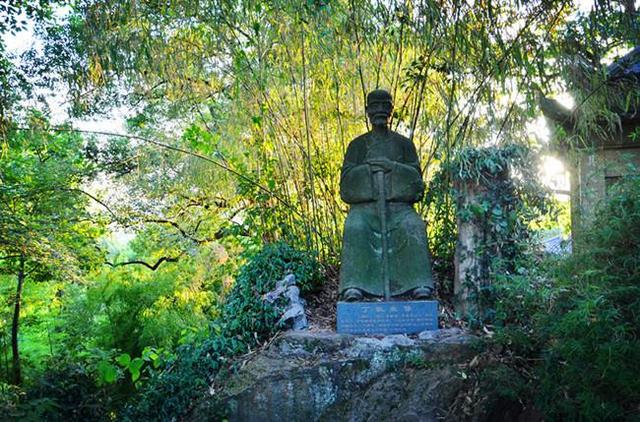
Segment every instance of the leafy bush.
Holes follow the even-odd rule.
[[[24,394],[19,387],[0,381],[0,409],[2,409],[3,414],[8,418],[17,419],[20,415],[18,408],[20,401],[22,395]]]
[[[225,326],[225,332],[234,337],[241,337],[244,342],[250,342],[253,337],[266,338],[274,333],[275,321],[279,318],[280,310],[263,300],[262,296],[275,288],[275,282],[281,279],[290,272],[295,275],[297,284],[303,294],[316,289],[320,282],[319,267],[316,260],[284,243],[267,244],[262,251],[251,258],[241,269],[235,284],[227,299],[223,313],[223,320],[228,322]]]
[[[585,234],[585,241],[572,259],[560,266],[557,273],[558,296],[551,313],[540,319],[540,324],[547,327],[547,342],[544,354],[544,364],[540,370],[541,382],[540,405],[550,417],[556,418],[601,420],[626,419],[633,415],[637,417],[640,401],[640,289],[640,178],[634,177],[619,183],[609,194],[608,201],[598,208],[592,230]]]
[[[96,382],[95,360],[98,356],[93,356],[83,361],[68,355],[49,359],[44,372],[40,376],[21,386],[10,385],[0,382],[0,408],[3,412],[0,420],[41,421],[99,421],[112,419],[109,415],[115,404],[125,396],[126,392],[118,385]]]
[[[536,241],[532,227],[552,210],[548,192],[540,183],[537,176],[538,171],[532,150],[522,145],[513,144],[499,147],[469,148],[462,149],[446,163],[432,181],[427,198],[430,214],[429,239],[434,255],[435,269],[441,275],[453,275],[453,264],[457,238],[456,220],[464,222],[472,221],[482,235],[476,242],[477,248],[473,252],[480,263],[481,273],[465,285],[469,290],[466,318],[473,327],[494,320],[496,293],[494,284],[496,280],[517,274],[530,265]],[[473,202],[465,203],[472,185],[475,197]]]
[[[177,350],[176,357],[158,371],[149,370],[149,380],[144,383],[139,395],[129,404],[125,411],[125,418],[132,420],[168,420],[184,414],[188,411],[198,393],[208,386],[217,371],[226,366],[229,358],[253,349],[266,341],[279,330],[278,319],[281,313],[280,302],[270,304],[263,299],[264,294],[274,289],[276,281],[284,277],[288,273],[293,273],[303,293],[317,287],[320,280],[320,268],[315,258],[284,243],[268,244],[258,253],[248,258],[247,262],[240,270],[234,286],[227,297],[221,317],[211,324],[211,338],[200,345],[187,344]]]
[[[498,341],[507,347],[513,365],[526,366],[530,377],[531,392],[539,409],[551,420],[626,420],[638,416],[640,399],[640,277],[640,177],[625,179],[609,193],[608,201],[597,210],[595,219],[583,242],[572,257],[553,266],[550,280],[534,269],[522,276],[511,277],[499,283],[498,319],[502,326],[498,332]]]
[[[49,368],[28,390],[27,395],[28,400],[20,406],[20,419],[25,420],[51,420],[82,421],[91,420],[95,421],[106,420],[108,414],[119,394],[113,386],[101,385],[96,384],[91,368],[83,363],[62,362],[54,367]]]

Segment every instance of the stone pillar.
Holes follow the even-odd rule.
[[[489,218],[494,206],[492,198],[490,198],[488,186],[496,184],[508,177],[508,173],[504,171],[497,174],[484,174],[480,180],[472,179],[458,179],[453,182],[456,193],[458,235],[454,260],[454,291],[456,302],[456,310],[463,316],[472,311],[476,304],[473,294],[490,283],[489,277],[491,258],[499,257],[500,251],[487,245],[489,234]]]
[[[470,213],[462,212],[459,210],[470,210],[472,206],[478,202],[480,186],[472,181],[457,180],[454,185],[458,195],[457,202],[458,213],[457,220],[458,235],[454,260],[454,292],[456,299],[456,310],[463,315],[468,312],[469,283],[478,287],[481,276],[481,264],[477,253],[482,233],[478,224],[474,220]]]

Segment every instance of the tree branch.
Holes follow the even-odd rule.
[[[294,213],[303,218],[302,214],[296,210],[292,204],[274,192],[253,179],[233,169],[225,164],[198,153],[140,136],[127,134],[99,131],[84,130],[65,127],[51,127],[50,130],[57,132],[71,132],[91,134],[120,137],[142,141],[162,148],[189,155],[203,160],[223,169],[256,187],[260,190],[268,194],[288,208]],[[17,127],[16,130],[30,130],[29,128],[21,127]]]
[[[117,222],[118,219],[116,215],[110,208],[108,205],[94,196],[83,190],[75,188],[71,188],[73,189],[60,189],[62,190],[69,191],[73,191],[81,193],[87,196],[94,201],[99,204],[106,209]]]
[[[105,264],[110,266],[114,268],[116,267],[128,265],[142,265],[146,267],[152,271],[154,271],[164,262],[177,262],[179,258],[182,254],[175,257],[169,257],[165,256],[160,258],[156,263],[152,265],[144,261],[136,260],[118,263],[113,263],[106,261]]]
[[[145,219],[144,222],[149,223],[166,224],[170,225],[178,230],[182,236],[195,242],[199,244],[211,242],[212,241],[218,239],[218,237],[210,238],[199,239],[188,233],[177,223],[173,221],[165,219]],[[196,233],[200,223],[198,223],[194,231],[194,235]]]

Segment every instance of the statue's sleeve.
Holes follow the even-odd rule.
[[[415,147],[411,141],[407,141],[404,147],[404,162],[395,162],[391,178],[391,194],[388,200],[396,202],[406,202],[413,203],[419,201],[423,195],[425,186],[422,179],[419,161]]]
[[[348,146],[343,163],[340,182],[340,196],[344,202],[351,204],[366,202],[370,202],[374,200],[371,172],[368,164],[359,163],[357,145],[353,142]]]

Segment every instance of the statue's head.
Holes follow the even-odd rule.
[[[393,109],[393,104],[392,97],[389,92],[385,90],[379,89],[372,91],[367,95],[366,104],[366,112],[370,121],[373,126],[385,126],[387,125]]]

